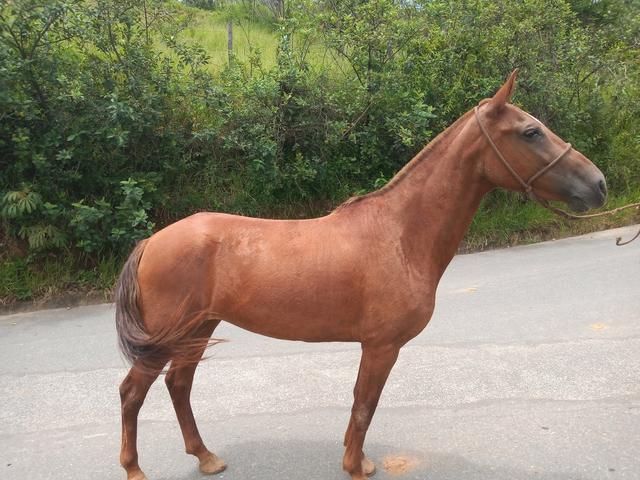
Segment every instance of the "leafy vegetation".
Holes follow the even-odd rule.
[[[607,176],[614,204],[638,196],[640,171],[640,6],[634,0],[545,0],[499,1],[297,0],[289,2],[238,2],[188,1],[199,9],[166,0],[6,0],[0,4],[0,262],[0,302],[37,297],[55,289],[109,286],[121,261],[135,241],[170,222],[199,210],[217,210],[253,215],[298,217],[324,213],[348,196],[378,188],[433,137],[482,98],[490,96],[514,67],[522,68],[516,100],[596,162]],[[561,234],[572,228],[514,194],[496,193],[488,196],[466,239],[470,248],[504,244],[543,232]],[[234,52],[226,52],[226,22],[234,24]]]

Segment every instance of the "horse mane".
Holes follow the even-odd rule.
[[[451,136],[467,119],[474,110],[470,110],[460,117],[452,124],[439,134],[398,171],[385,185],[378,189],[363,195],[353,196],[349,198],[334,209],[334,213],[371,198],[377,197],[387,192],[392,190],[427,158],[429,158],[435,146],[445,139]]]

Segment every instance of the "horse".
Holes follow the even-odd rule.
[[[226,469],[226,463],[205,446],[197,427],[190,404],[190,393],[195,370],[218,324],[223,320],[249,331],[275,338],[311,342],[360,342],[361,356],[350,419],[344,438],[345,449],[342,466],[352,480],[365,480],[376,468],[363,451],[363,443],[384,385],[402,347],[426,327],[434,310],[436,286],[455,253],[484,195],[497,187],[529,194],[532,198],[563,202],[577,212],[602,206],[607,195],[604,176],[593,163],[547,128],[543,123],[511,103],[517,74],[515,69],[493,97],[486,99],[459,119],[427,145],[381,189],[347,201],[324,217],[299,220],[271,220],[217,213],[198,213],[169,225],[137,245],[124,265],[116,287],[116,324],[121,351],[132,366],[120,387],[122,423],[121,463],[129,480],[146,479],[139,465],[136,443],[137,417],[149,387],[170,362],[165,378],[188,453],[197,457],[202,474],[214,474]]]

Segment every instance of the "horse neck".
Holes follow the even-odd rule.
[[[468,228],[484,194],[493,187],[482,175],[482,156],[487,154],[486,146],[481,138],[471,115],[467,114],[439,136],[417,155],[407,166],[407,170],[399,173],[400,178],[385,192],[380,195],[391,209],[394,224],[398,229],[398,233],[407,262],[419,274],[438,280],[455,254]]]

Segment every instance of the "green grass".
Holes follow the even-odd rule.
[[[640,217],[637,210],[629,209],[613,215],[581,220],[566,220],[530,201],[523,201],[521,196],[505,192],[496,192],[487,198],[474,218],[467,235],[461,247],[461,251],[468,252],[530,243],[576,235],[628,225],[640,222]],[[630,203],[637,202],[640,195],[640,188],[638,191],[610,198],[603,209],[608,210]],[[567,208],[561,204],[561,208]],[[492,204],[487,208],[488,203]]]
[[[189,15],[191,19],[188,26],[177,35],[177,40],[201,46],[209,56],[209,68],[211,72],[217,72],[228,64],[228,46],[227,21],[231,21],[233,25],[233,54],[239,60],[244,62],[249,60],[252,55],[257,55],[266,69],[276,64],[277,38],[274,25],[268,21],[267,16],[253,14],[241,5],[229,6],[223,10],[209,11],[177,4],[174,6],[179,11]],[[171,51],[161,40],[157,39],[157,46],[159,50],[173,58]]]
[[[209,12],[200,10],[195,13],[194,24],[181,33],[181,38],[201,45],[211,57],[210,62],[211,67],[217,70],[228,63],[227,39],[227,24],[228,14],[223,12]],[[277,39],[272,29],[262,23],[245,19],[232,19],[233,27],[233,52],[240,60],[247,60],[254,50],[259,52],[263,65],[267,67],[275,64],[276,57]]]
[[[262,67],[267,69],[276,65],[276,54],[278,45],[277,26],[268,12],[264,10],[252,11],[250,7],[241,4],[229,5],[221,10],[209,11],[177,4],[175,8],[191,15],[191,24],[178,35],[178,40],[199,45],[209,54],[209,70],[213,73],[218,72],[227,65],[229,60],[227,45],[228,38],[227,23],[230,19],[233,25],[233,54],[239,61],[248,62],[252,56],[259,58]],[[316,41],[312,41],[306,55],[307,62],[317,67],[328,67],[331,72],[339,73],[340,68],[348,68],[341,59],[337,58]],[[158,40],[157,48],[173,57],[166,45]],[[292,42],[301,41],[295,34]]]
[[[0,308],[23,301],[45,300],[54,298],[71,293],[79,292],[83,294],[94,293],[103,294],[104,298],[108,299],[116,278],[119,273],[123,260],[112,256],[102,258],[96,266],[90,267],[81,265],[70,255],[62,255],[42,258],[11,256],[0,257]]]

